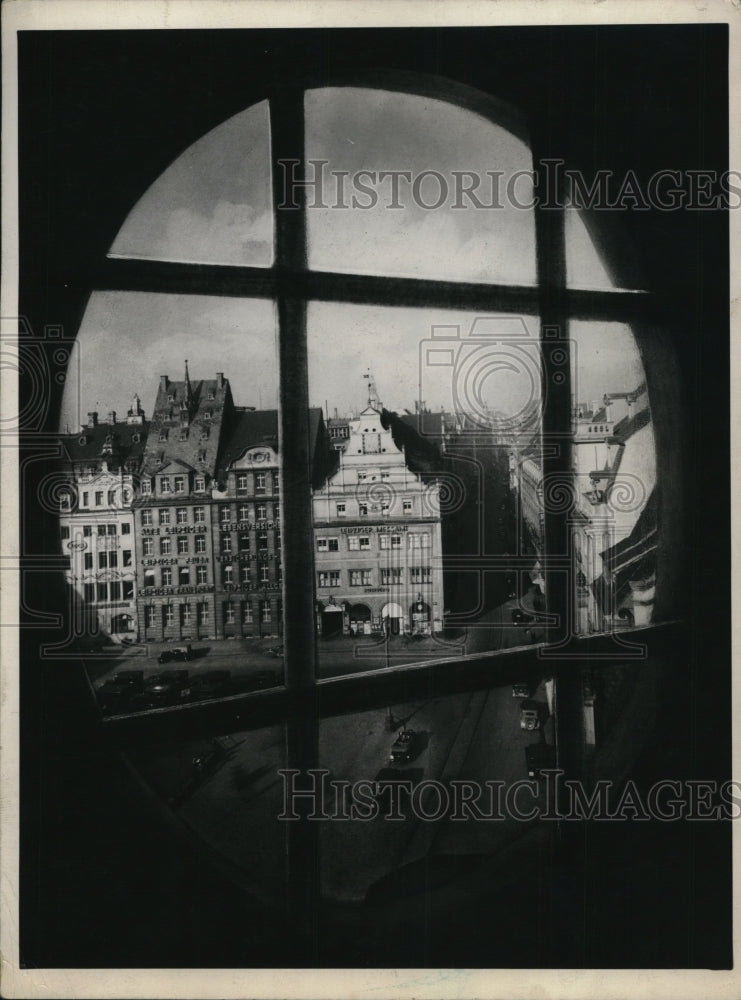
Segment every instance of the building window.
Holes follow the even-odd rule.
[[[60,529],[60,539],[65,540],[70,538],[70,530],[69,526],[62,525]]]
[[[140,493],[143,495],[150,495],[152,491],[151,480],[145,478],[140,481]]]
[[[198,524],[205,523],[205,508],[201,506],[198,506],[193,508],[194,518],[194,523]]]
[[[256,507],[256,521],[262,521],[267,519],[267,505],[261,504]]]
[[[221,551],[226,553],[227,552],[231,552],[232,548],[232,540],[230,534],[225,534],[221,536]]]
[[[207,567],[202,565],[196,567],[196,583],[200,585],[206,584],[208,582],[208,578]]]
[[[202,554],[206,552],[206,539],[204,535],[197,535],[195,538],[195,552],[198,554]]]
[[[92,533],[92,526],[90,525],[83,525],[83,537],[91,537]]]
[[[352,569],[349,571],[350,577],[350,586],[372,586],[372,570],[368,569]]]
[[[155,574],[153,569],[146,569],[144,572],[144,588],[153,588],[155,585]]]
[[[270,582],[270,573],[268,565],[264,564],[260,566],[260,583],[266,583]]]
[[[95,602],[95,585],[92,583],[85,583],[83,586],[84,600],[86,604],[91,604]]]
[[[180,605],[180,622],[182,627],[189,627],[191,622],[191,609],[190,605],[186,603]]]
[[[120,581],[114,581],[109,584],[109,592],[111,601],[116,601],[120,600]]]
[[[169,555],[171,552],[171,538],[167,536],[160,539],[160,555]]]
[[[261,533],[258,538],[258,549],[261,551],[266,551],[268,548],[268,537],[267,533]]]
[[[132,600],[134,596],[133,581],[122,581],[122,600]]]
[[[429,583],[431,580],[431,567],[411,567],[409,571],[410,575],[410,583]]]
[[[238,507],[238,521],[245,522],[249,521],[249,508],[247,504],[243,504]]]
[[[390,505],[389,501],[385,500],[381,502],[381,512],[383,516],[388,516],[390,512]]]
[[[163,587],[172,585],[172,569],[168,567],[164,567],[161,572],[161,582]]]
[[[277,522],[280,517],[280,504],[276,502],[273,505],[273,519]]]
[[[87,492],[83,492],[82,495],[82,506],[86,507],[89,506],[89,493]]]
[[[324,552],[339,552],[339,541],[337,537],[324,537],[317,539],[317,550]]]
[[[345,502],[336,502],[336,517],[346,517],[346,506]]]
[[[108,562],[108,553],[104,551],[98,552],[98,568],[103,569],[107,568]]]
[[[106,534],[109,536],[115,536],[117,533],[117,523],[108,523],[106,526]]]
[[[251,576],[250,571],[250,567],[246,565],[242,565],[240,571],[240,578],[242,583],[249,586]]]
[[[147,527],[152,526],[153,522],[153,515],[151,510],[143,510],[141,513],[141,523],[143,527]]]
[[[264,600],[261,604],[261,618],[262,622],[266,624],[272,622],[272,615],[271,604],[269,600]]]
[[[243,614],[243,624],[247,625],[253,623],[253,608],[251,602],[248,601],[243,604],[242,612]]]
[[[250,538],[249,533],[242,533],[239,537],[239,548],[240,552],[245,552],[249,551],[250,547]]]
[[[123,522],[121,525],[121,534],[130,534],[131,530],[131,526],[129,522]]]
[[[224,584],[231,584],[233,581],[233,568],[232,564],[228,563],[223,566],[222,578]]]
[[[358,507],[359,516],[363,517],[368,515],[368,502],[359,502]]]
[[[103,582],[96,584],[97,594],[97,601],[100,603],[105,603],[107,600],[107,584]]]
[[[195,491],[200,492],[205,491],[205,477],[201,476],[196,476],[194,482],[194,487]]]
[[[171,490],[170,476],[161,476],[160,479],[160,490],[161,494],[169,494]]]
[[[110,506],[115,506],[116,502],[116,497],[115,490],[109,490],[107,494],[107,504]]]
[[[181,525],[187,524],[187,508],[176,508],[176,524]]]
[[[188,552],[188,536],[179,536],[177,539],[177,555],[186,555]]]
[[[221,506],[219,512],[220,521],[222,524],[226,524],[230,523],[231,517],[231,511],[229,506]]]
[[[98,536],[105,536],[107,533],[107,526],[101,523],[97,525],[97,532]]]
[[[400,549],[402,544],[402,535],[396,535],[380,534],[380,548],[386,550],[390,548],[393,549]]]
[[[103,492],[98,490],[95,494],[95,506],[103,506]]]
[[[145,606],[145,627],[148,628],[154,627],[155,623],[156,614],[155,613],[155,608],[151,606]]]
[[[152,538],[144,538],[142,541],[142,551],[144,556],[152,556],[154,543]]]
[[[403,567],[381,567],[381,583],[384,585],[400,585],[403,581]]]
[[[69,511],[71,506],[71,497],[69,493],[63,493],[60,497],[60,511]]]
[[[170,525],[170,510],[166,508],[159,510],[159,525]]]
[[[348,549],[351,551],[369,551],[371,547],[369,536],[350,535],[348,538]]]
[[[409,533],[409,546],[411,549],[422,548],[430,548],[430,538],[429,533]]]
[[[240,473],[237,477],[237,487],[238,491],[243,492],[247,491],[248,487],[248,476],[244,473]]]
[[[367,551],[371,548],[369,536],[359,536],[359,547],[360,551]]]
[[[197,613],[198,617],[198,624],[201,626],[205,626],[209,620],[209,606],[207,602],[203,602],[198,605]]]
[[[179,567],[178,574],[178,586],[186,586],[190,584],[190,572],[189,567]]]
[[[328,571],[320,571],[318,574],[318,584],[319,588],[336,587],[340,585],[340,570],[330,570]]]
[[[409,498],[403,498],[403,514],[411,514],[413,509],[413,501]]]
[[[84,553],[84,564],[83,562],[84,569],[88,570],[93,568],[93,553]]]
[[[179,436],[179,441],[188,441],[188,433],[189,433],[187,428],[181,428]],[[175,492],[178,492],[177,482],[176,480],[175,488]]]
[[[233,625],[235,621],[235,606],[231,603],[227,603],[224,607],[224,621],[226,625]]]
[[[280,491],[279,479],[279,475],[277,471],[272,474],[272,489],[273,495],[278,495]]]
[[[122,550],[122,567],[130,567],[132,564],[132,554],[131,550]]]
[[[255,494],[264,494],[266,491],[266,473],[260,472],[255,474]]]
[[[166,627],[174,625],[174,605],[168,604],[163,606],[164,616],[164,624]]]

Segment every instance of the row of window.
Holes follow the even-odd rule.
[[[154,525],[154,514],[157,513],[157,524],[162,525],[169,525],[173,523],[179,525],[185,525],[189,523],[187,507],[175,508],[173,522],[171,508],[162,508],[155,511],[147,509],[141,511],[141,526],[148,527]],[[268,521],[269,506],[265,504],[258,505],[253,508],[245,504],[237,507],[237,520],[241,522]],[[194,506],[193,511],[193,524],[206,524],[206,506]],[[233,519],[232,508],[228,505],[222,505],[219,510],[219,519],[221,523],[230,523]],[[275,503],[270,505],[271,510],[271,520],[278,521],[280,514],[279,504]]]
[[[270,493],[274,495],[279,493],[279,478],[276,472],[269,481],[267,472],[254,473],[254,483],[251,490],[248,474],[238,474],[236,478],[236,487],[238,492],[245,493],[249,492],[257,495]],[[157,481],[160,495],[174,494],[183,494],[187,492],[187,477],[183,475],[164,475],[158,477]],[[199,475],[194,477],[193,492],[205,492],[208,483],[205,476]],[[147,478],[143,478],[140,483],[140,491],[142,495],[151,495],[153,491],[153,481]]]
[[[119,564],[118,551],[98,551],[98,569],[117,568]],[[122,550],[121,555],[121,567],[131,567],[133,562],[131,550]],[[94,553],[85,552],[83,555],[83,568],[91,571],[94,567]]]
[[[124,600],[133,600],[134,594],[134,589],[133,581],[110,581],[94,583],[84,583],[84,599],[86,604],[114,602]]]
[[[358,516],[368,516],[372,508],[374,511],[379,507],[382,514],[389,515],[392,501],[381,499],[377,505],[364,501],[359,501],[357,505],[358,509]],[[347,505],[345,501],[338,501],[335,505],[335,512],[337,517],[347,517]],[[402,510],[404,514],[413,514],[413,500],[405,497],[402,501]]]
[[[261,623],[265,624],[273,622],[272,604],[269,599],[254,603],[250,602],[226,603],[222,610],[224,625],[235,624],[238,612],[243,624],[252,624],[257,614]],[[189,603],[179,604],[163,604],[160,609],[153,606],[145,606],[145,627],[149,629],[157,626],[158,611],[161,611],[161,623],[166,627],[175,625],[176,617],[182,627],[190,626],[192,622],[192,607]],[[197,625],[204,626],[209,623],[209,606],[206,601],[195,605]]]
[[[160,586],[172,586],[176,582],[178,586],[191,585],[191,567],[163,567],[160,571]],[[260,565],[258,569],[257,581],[261,584],[272,582],[280,582],[281,576],[280,567],[276,569],[275,581],[271,580],[269,565]],[[222,584],[230,584],[236,582],[234,565],[227,563],[222,568]],[[195,584],[209,584],[208,567],[204,565],[195,566]],[[239,565],[239,582],[248,585],[252,582],[251,568],[246,565]],[[144,587],[157,587],[155,569],[146,569],[144,573]]]
[[[115,523],[97,524],[97,529],[95,533],[99,536],[115,536],[119,526]],[[82,527],[83,537],[90,537],[94,534],[93,529],[96,525],[84,524]],[[70,526],[66,525],[62,525],[60,529],[60,536],[62,540],[70,539]],[[123,522],[120,526],[121,534],[131,534],[131,525],[127,522]]]
[[[347,569],[349,586],[354,587],[358,586],[369,587],[374,586],[374,570],[369,568]],[[381,567],[380,572],[380,585],[402,585],[404,581],[404,567]],[[342,571],[338,570],[318,571],[318,587],[323,588],[333,588],[342,586]],[[408,567],[409,583],[418,584],[431,582],[431,569],[428,565],[419,567]]]
[[[353,535],[347,536],[347,551],[372,551],[371,535]],[[403,548],[403,536],[399,534],[378,534],[379,548],[382,550]],[[430,548],[430,534],[426,532],[419,533],[411,532],[406,535],[409,549]],[[317,537],[317,552],[338,552],[340,548],[338,537],[334,536]]]
[[[114,507],[128,504],[131,500],[131,491],[126,488],[119,495],[119,491],[115,489],[111,489],[106,491],[95,491],[93,494],[93,502],[90,501],[90,493],[86,491],[81,492],[80,506],[83,508],[88,508],[92,506],[99,507],[107,506]],[[69,494],[63,494],[60,500],[60,506],[62,510],[70,510],[71,498]]]

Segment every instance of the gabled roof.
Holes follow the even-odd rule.
[[[149,426],[147,422],[140,424],[127,424],[122,422],[114,424],[103,423],[92,427],[85,427],[76,433],[60,435],[64,457],[71,462],[80,463],[106,460],[110,466],[116,466],[120,463],[135,460],[138,464],[142,459],[146,445]],[[106,437],[112,436],[112,454],[103,454],[103,449],[106,444]]]

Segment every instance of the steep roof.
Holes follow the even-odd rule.
[[[92,427],[88,426],[75,433],[60,436],[64,457],[69,461],[75,463],[96,462],[105,459],[112,468],[129,461],[140,462],[145,451],[149,426],[148,421],[141,424],[118,423],[113,424],[102,423]],[[112,454],[104,453],[106,439],[111,436]]]

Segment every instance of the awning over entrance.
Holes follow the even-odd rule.
[[[404,613],[400,605],[396,603],[388,603],[383,607],[381,614],[383,618],[389,617],[392,618],[403,618]]]

